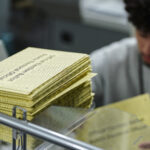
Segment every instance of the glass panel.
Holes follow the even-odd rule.
[[[88,117],[89,113],[93,108],[93,106],[89,109],[78,108],[66,107],[55,106],[51,106],[44,111],[42,112],[33,119],[32,122],[33,123],[42,127],[58,132],[66,135],[76,128]],[[12,129],[3,125],[0,125],[0,135],[1,141],[0,146],[0,150],[12,150],[12,147],[10,143],[12,143]],[[30,150],[41,150],[52,149],[52,148],[54,145],[47,142],[45,142],[34,137],[29,135],[27,135],[27,145],[28,145],[27,149]],[[18,144],[20,142],[19,140]]]
[[[150,128],[146,125],[134,115],[132,115],[126,112],[121,111],[117,109],[109,108],[102,108],[104,109],[99,109],[95,110],[92,116],[86,120],[84,124],[74,131],[76,139],[83,141],[98,147],[103,148],[106,150],[134,150],[139,150],[138,146],[140,143],[150,141]]]

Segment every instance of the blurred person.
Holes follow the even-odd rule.
[[[124,0],[125,4],[125,8],[129,15],[129,21],[134,25],[136,37],[128,38],[122,40],[111,44],[95,51],[91,55],[93,71],[99,74],[94,78],[93,83],[93,88],[98,98],[96,102],[99,105],[103,105],[131,97],[148,92],[150,94],[150,77],[149,79],[150,71],[150,14],[150,0]]]
[[[150,93],[150,0],[124,0],[125,5],[125,9],[128,14],[128,20],[132,23],[135,28],[135,37],[123,39],[123,40],[116,42],[97,50],[92,53],[91,56],[93,71],[99,74],[93,79],[93,90],[96,95],[96,105],[98,106],[107,104],[135,96],[141,94],[146,93]],[[139,148],[144,149],[150,149],[150,142],[146,142],[139,145]]]

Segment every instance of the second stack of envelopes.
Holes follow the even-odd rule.
[[[88,55],[86,54],[67,52],[51,50],[47,50],[35,48],[28,48],[6,59],[0,63],[0,112],[10,115],[12,115],[12,108],[17,105],[27,110],[27,119],[32,120],[36,114],[45,109],[51,105],[59,105],[77,107],[89,107],[92,102],[93,94],[91,91],[91,78],[95,75],[91,73],[90,59]],[[21,117],[21,113],[18,109],[17,113],[17,117]]]

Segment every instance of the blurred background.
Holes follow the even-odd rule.
[[[61,50],[78,52],[82,52],[90,54],[94,50],[103,46],[131,35],[131,26],[128,24],[126,12],[124,10],[124,6],[122,0],[0,0],[0,40],[2,40],[5,46],[7,55],[9,56],[27,47],[35,47]]]

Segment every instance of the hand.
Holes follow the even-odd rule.
[[[141,150],[150,150],[150,142],[144,142],[140,144],[139,147]]]

